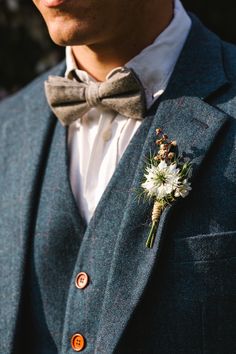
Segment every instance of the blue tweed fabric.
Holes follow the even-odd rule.
[[[4,101],[0,106],[0,296],[1,315],[0,320],[0,354],[73,354],[69,339],[76,332],[83,334],[87,342],[83,353],[152,354],[231,354],[236,352],[235,330],[236,326],[236,214],[235,181],[236,148],[235,144],[236,116],[236,47],[223,42],[193,18],[193,26],[165,94],[144,120],[125,153],[100,202],[88,227],[84,223],[75,205],[69,184],[66,145],[66,129],[60,126],[48,108],[43,90],[43,84],[49,73],[42,76],[16,95]],[[166,209],[162,214],[153,249],[145,248],[152,205],[138,200],[137,191],[143,179],[146,158],[155,148],[155,130],[161,126],[170,138],[177,140],[180,153],[188,155],[193,162],[192,191],[186,199],[182,199]],[[76,289],[74,282],[76,274],[81,271],[88,272],[91,283],[83,290]],[[50,71],[50,75],[61,75],[65,69],[63,63]]]

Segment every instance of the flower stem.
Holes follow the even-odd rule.
[[[157,222],[153,222],[152,225],[151,229],[148,236],[146,243],[146,247],[148,248],[152,248],[153,247],[154,239],[155,241],[155,236],[158,224]]]

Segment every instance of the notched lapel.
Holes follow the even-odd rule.
[[[149,229],[148,220],[151,214],[152,205],[138,202],[137,193],[143,180],[146,159],[150,153],[155,151],[155,128],[162,128],[170,139],[177,140],[179,155],[183,154],[191,160],[193,169],[192,182],[196,178],[200,178],[201,165],[210,150],[227,119],[227,115],[203,101],[206,98],[228,83],[224,70],[222,61],[221,44],[218,38],[206,31],[194,17],[192,29],[169,85],[161,100],[144,146],[134,179],[133,188],[128,201],[120,231],[116,243],[108,280],[95,350],[96,353],[110,353],[115,351],[123,333],[132,315],[141,299],[153,271],[157,267],[166,228],[171,219],[172,212],[175,208],[175,204],[165,209],[161,217],[153,248],[149,249],[145,248],[145,243]],[[204,53],[207,47],[207,55]]]
[[[227,115],[210,106],[199,98],[189,97],[182,97],[177,99],[165,100],[161,102],[145,143],[135,176],[132,191],[129,197],[120,232],[118,236],[106,291],[95,352],[100,353],[113,352],[132,314],[141,298],[154,267],[158,266],[158,260],[160,255],[162,242],[165,235],[165,229],[171,218],[171,214],[175,205],[166,208],[161,217],[153,249],[146,249],[145,243],[149,229],[148,219],[151,214],[152,205],[138,201],[137,192],[143,180],[146,159],[155,148],[155,129],[161,127],[171,139],[177,140],[180,154],[184,154],[191,159],[193,166],[192,180],[196,177],[202,162],[227,119]],[[102,340],[106,336],[106,341]]]

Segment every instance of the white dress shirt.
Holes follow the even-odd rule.
[[[68,148],[70,159],[70,180],[73,193],[79,209],[86,222],[89,222],[101,197],[119,162],[130,141],[142,122],[125,117],[111,110],[95,107],[97,108],[93,108],[69,127],[68,138]],[[191,27],[191,21],[179,0],[175,0],[174,18],[169,25],[156,39],[152,44],[144,49],[135,57],[128,62],[125,66],[134,70],[144,88],[146,97],[147,108],[150,108],[155,101],[164,92]],[[75,72],[77,76],[81,81],[87,82],[95,80],[89,76],[86,72],[78,69],[77,67],[70,47],[66,47],[66,59],[67,67],[65,76],[72,79],[72,72]]]

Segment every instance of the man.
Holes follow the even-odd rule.
[[[20,353],[45,354],[84,352],[89,353],[159,353],[163,354],[236,353],[235,329],[236,321],[235,253],[236,247],[235,216],[235,185],[236,47],[223,42],[203,27],[194,16],[187,15],[179,1],[163,0],[88,0],[34,0],[46,22],[50,35],[56,43],[67,47],[66,61],[42,76],[0,106],[1,131],[0,148],[0,174],[1,310],[1,354]],[[138,193],[144,180],[147,157],[156,152],[156,128],[160,128],[172,140],[176,140],[179,155],[188,159],[192,164],[191,191],[185,199],[179,198],[162,210],[152,249],[144,246],[150,229],[152,202],[139,198]],[[112,96],[111,91],[115,91],[121,85],[121,91]],[[136,88],[130,90],[126,80]],[[85,99],[77,98],[82,91]]]

